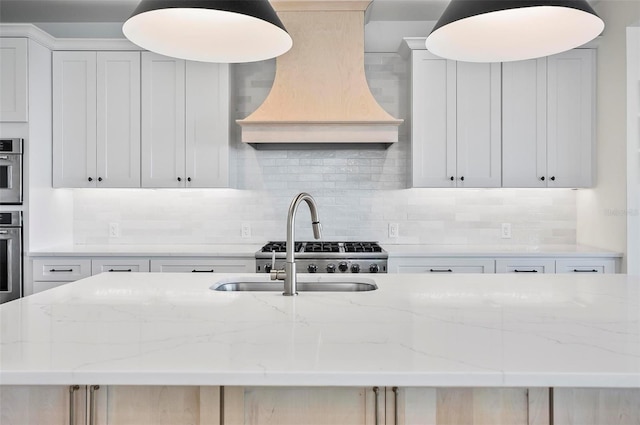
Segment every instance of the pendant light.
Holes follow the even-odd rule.
[[[293,46],[293,41],[268,0],[142,0],[123,26],[123,33],[130,41],[147,50],[164,55],[189,60],[208,62],[233,63],[252,62],[273,58],[286,52]]]
[[[426,40],[426,48],[436,55],[454,60],[474,62],[503,62],[529,59],[551,55],[575,48],[597,37],[603,31],[604,23],[585,0],[452,0]]]

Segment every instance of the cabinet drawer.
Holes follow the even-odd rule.
[[[494,261],[489,259],[440,259],[421,258],[417,259],[403,259],[399,261],[390,261],[389,266],[390,272],[399,273],[440,273],[444,274],[453,273],[494,273]]]
[[[166,260],[151,260],[151,266],[150,268],[152,272],[203,273],[253,273],[255,270],[255,259],[249,259],[177,259],[173,260],[170,259]]]
[[[68,281],[34,281],[33,284],[33,294],[51,289],[60,286],[70,283],[72,282]]]
[[[555,262],[551,259],[533,259],[529,258],[523,259],[514,258],[510,259],[500,259],[496,260],[496,273],[555,273]]]
[[[565,259],[565,260],[556,260],[556,273],[582,273],[586,274],[605,273],[615,273],[616,271],[615,260],[611,259]]]
[[[148,259],[128,259],[107,258],[103,259],[92,259],[92,275],[99,274],[105,272],[114,273],[123,272],[121,273],[134,272],[149,272],[150,268]]]
[[[91,276],[91,260],[86,258],[64,258],[60,259],[33,259],[33,281],[63,281],[70,282]]]

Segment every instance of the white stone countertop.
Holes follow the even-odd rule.
[[[239,278],[267,281],[265,275],[208,275],[147,273],[119,275],[105,273],[0,305],[0,384],[66,385],[70,384],[137,385],[418,386],[475,386],[627,387],[640,388],[640,278],[623,275],[467,275],[391,274],[374,276],[379,290],[357,293],[305,292],[296,297],[284,297],[278,292],[218,292],[208,289],[219,280]],[[301,279],[335,279],[335,275],[301,275]]]
[[[390,258],[399,257],[499,257],[503,256],[516,257],[609,257],[613,258],[622,257],[622,253],[583,245],[407,245],[396,245],[381,243],[382,247],[388,252]],[[32,257],[61,256],[90,256],[95,257],[102,256],[106,257],[111,256],[165,256],[169,257],[192,256],[223,257],[253,257],[263,244],[194,245],[72,245],[53,247],[45,249],[30,251],[28,255]]]

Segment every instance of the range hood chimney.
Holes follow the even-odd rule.
[[[242,141],[248,143],[393,143],[398,141],[398,126],[404,121],[393,117],[376,102],[367,84],[364,67],[364,12],[373,0],[271,0],[272,5],[293,39],[294,45],[290,51],[276,59],[276,76],[270,93],[262,105],[245,119],[236,121],[242,126]]]

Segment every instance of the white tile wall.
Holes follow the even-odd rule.
[[[76,244],[149,244],[258,243],[285,238],[287,208],[294,195],[301,191],[310,192],[318,201],[325,239],[376,240],[386,243],[459,244],[553,244],[576,243],[576,196],[573,190],[513,189],[407,189],[409,142],[405,124],[400,129],[400,141],[387,149],[372,147],[353,149],[328,145],[309,149],[283,150],[265,148],[257,149],[239,142],[239,132],[232,139],[231,181],[234,189],[182,190],[76,190],[74,196],[74,240]],[[367,77],[374,96],[389,113],[400,118],[408,118],[407,64],[396,54],[371,53],[365,56]],[[234,66],[236,119],[243,118],[256,109],[267,95],[275,74],[275,61]],[[307,206],[301,205],[297,221],[299,239],[312,239]],[[500,227],[503,222],[512,223],[512,239],[500,239]],[[388,239],[388,225],[391,221],[400,225],[400,238]],[[108,238],[108,225],[114,222],[119,223],[121,237]],[[253,237],[241,239],[241,223],[250,223]]]

